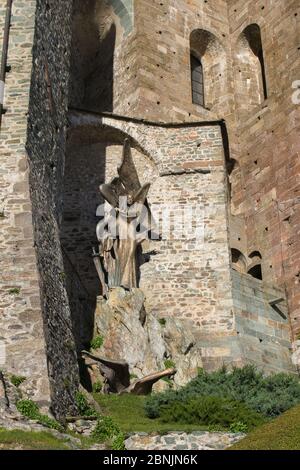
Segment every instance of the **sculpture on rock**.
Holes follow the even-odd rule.
[[[108,289],[114,287],[123,287],[127,289],[137,287],[137,271],[138,267],[137,258],[137,248],[147,237],[149,229],[150,212],[146,198],[151,184],[141,185],[138,176],[133,160],[129,141],[127,138],[124,143],[122,162],[118,169],[118,175],[108,184],[100,185],[100,191],[108,205],[108,210],[105,211],[104,218],[98,223],[96,232],[99,243],[99,254],[94,253],[94,261],[102,286],[103,295],[107,297]]]
[[[136,395],[146,395],[151,394],[153,385],[161,379],[173,377],[177,372],[175,368],[169,368],[165,370],[153,373],[135,381],[131,385],[130,383],[129,364],[125,361],[117,360],[113,360],[93,354],[87,351],[82,351],[82,356],[86,363],[91,365],[96,362],[99,366],[100,372],[104,378],[104,384],[103,393],[107,394],[112,393],[116,393],[120,394],[129,393]]]

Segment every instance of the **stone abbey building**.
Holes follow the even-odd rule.
[[[142,248],[147,260],[140,268],[140,287],[147,293],[146,309],[158,318],[172,316],[189,321],[193,326],[204,368],[211,371],[224,364],[237,366],[250,362],[265,370],[297,372],[297,349],[300,327],[300,3],[296,0],[0,0],[0,30],[2,47],[1,84],[4,94],[1,106],[0,187],[0,318],[1,368],[9,373],[26,377],[28,394],[42,404],[51,401],[56,415],[64,413],[72,404],[79,380],[78,353],[91,339],[96,301],[101,291],[91,252],[96,244],[97,207],[102,203],[99,185],[113,177],[121,156],[124,139],[129,138],[141,182],[152,182],[148,200],[151,205],[200,206],[204,227],[203,238],[184,239],[175,235],[146,243]]]

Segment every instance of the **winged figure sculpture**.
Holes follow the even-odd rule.
[[[99,256],[95,255],[95,263],[101,281],[103,294],[107,294],[109,288],[122,286],[127,289],[137,287],[137,248],[147,236],[149,230],[150,210],[147,201],[147,196],[150,188],[150,184],[141,185],[133,159],[129,140],[127,138],[124,143],[122,161],[117,170],[118,174],[111,182],[100,186],[100,192],[108,204],[108,210],[102,220],[98,223],[96,232],[99,243]]]

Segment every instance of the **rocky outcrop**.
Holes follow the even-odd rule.
[[[179,386],[184,384],[197,375],[198,368],[202,367],[202,362],[200,352],[196,347],[196,342],[189,324],[178,319],[170,318],[159,321],[150,313],[146,313],[144,305],[145,295],[141,289],[135,288],[129,291],[122,288],[115,288],[110,290],[108,301],[99,296],[95,317],[95,336],[103,337],[103,345],[97,350],[97,354],[114,360],[122,360],[128,363],[131,376],[140,379],[155,372],[171,367],[176,367],[177,373],[174,378],[174,383]],[[162,389],[168,387],[167,383],[161,381],[155,385],[155,390]]]

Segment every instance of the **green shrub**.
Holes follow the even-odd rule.
[[[166,319],[165,318],[162,318],[158,319],[159,324],[163,327],[165,327],[166,323]]]
[[[169,387],[169,389],[173,388],[174,386],[174,381],[169,377],[163,377],[161,380],[167,383]]]
[[[99,381],[98,381],[94,383],[93,386],[93,393],[100,393],[102,390],[102,383]]]
[[[9,289],[9,294],[13,295],[17,295],[20,294],[21,289],[16,287],[17,288],[13,288]]]
[[[125,437],[124,433],[120,432],[117,436],[113,438],[112,443],[112,450],[125,450],[125,445],[124,440],[125,442]]]
[[[294,406],[300,403],[300,385],[299,378],[295,376],[281,373],[265,377],[262,373],[257,371],[254,366],[246,366],[240,369],[236,368],[229,372],[224,368],[212,373],[208,373],[203,370],[199,370],[198,376],[184,387],[178,390],[168,390],[162,393],[151,395],[147,400],[145,406],[145,410],[148,417],[153,418],[159,418],[163,406],[176,402],[186,402],[192,398],[196,398],[200,396],[213,396],[235,400],[243,403],[249,408],[267,417],[274,417]]]
[[[229,428],[230,432],[235,433],[246,433],[248,432],[248,428],[247,424],[246,424],[242,422],[238,421],[239,422],[233,422],[230,426]]]
[[[113,420],[111,417],[103,416],[104,417],[99,417],[95,428],[92,434],[92,437],[96,439],[97,441],[102,442],[112,439],[112,440],[118,436],[121,432],[118,426]]]
[[[63,431],[63,427],[56,421],[52,419],[46,415],[44,415],[40,412],[38,407],[36,403],[31,400],[19,400],[16,406],[19,412],[25,417],[29,419],[34,420],[43,425],[49,428],[54,429],[61,432]]]
[[[233,422],[239,421],[246,424],[249,429],[263,423],[264,419],[259,414],[254,411],[249,409],[242,403],[229,399],[211,396],[201,396],[196,398],[192,398],[185,402],[178,401],[162,407],[160,417],[163,422],[169,422],[212,426],[217,425],[223,428],[229,428]]]
[[[175,368],[176,367],[175,362],[169,359],[168,359],[164,361],[164,365],[166,369],[173,368]]]
[[[36,419],[36,417],[39,413],[39,409],[37,404],[31,400],[27,400],[23,399],[25,400],[20,400],[18,401],[16,406],[18,411],[24,416],[30,419]]]
[[[138,377],[135,373],[130,373],[130,381],[134,382],[135,381],[139,378]]]
[[[85,416],[88,417],[92,416],[96,416],[97,414],[93,408],[89,405],[87,400],[84,394],[80,392],[77,392],[75,398],[78,411],[79,415],[83,417]]]
[[[11,383],[16,387],[18,387],[27,379],[24,377],[20,376],[12,375],[10,378]]]
[[[101,336],[96,336],[95,339],[94,337],[90,343],[90,348],[93,349],[100,349],[102,347],[104,340],[105,339]]]

